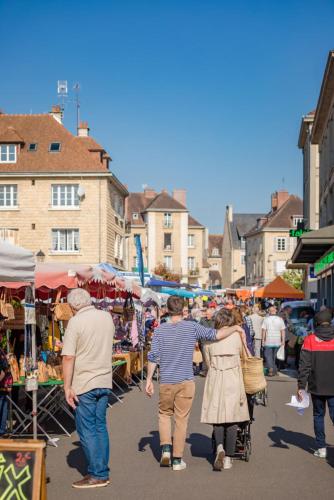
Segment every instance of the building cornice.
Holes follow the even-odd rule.
[[[254,236],[258,235],[262,233],[269,232],[288,232],[293,228],[267,228],[265,227],[251,232],[246,235],[246,239],[252,236]]]
[[[72,172],[0,172],[0,178],[10,178],[8,179],[17,178],[35,178],[79,178],[110,178],[118,189],[124,193],[127,197],[129,194],[128,190],[125,187],[119,180],[112,172]]]
[[[298,141],[298,148],[300,149],[304,149],[305,144],[308,133],[309,127],[314,121],[314,113],[303,116],[301,121],[300,130]]]
[[[311,139],[312,144],[320,144],[323,136],[326,124],[328,120],[329,112],[330,112],[334,94],[334,51],[330,51],[328,57],[323,79],[322,83],[315,116]]]
[[[154,212],[158,212],[163,213],[168,212],[172,213],[173,212],[184,213],[188,213],[190,212],[186,209],[178,209],[172,208],[174,209],[168,208],[163,208],[159,209],[155,208],[146,208],[148,209],[144,209],[142,213]]]

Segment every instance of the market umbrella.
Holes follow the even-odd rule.
[[[185,298],[193,298],[197,295],[196,294],[183,289],[175,289],[166,287],[162,287],[161,290],[162,293],[165,293],[169,295],[177,296]]]
[[[264,287],[256,291],[254,295],[259,298],[273,298],[280,299],[278,298],[295,299],[304,299],[304,292],[298,290],[290,285],[282,278],[279,276],[270,283]]]

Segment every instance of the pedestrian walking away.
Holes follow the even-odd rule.
[[[256,304],[254,307],[253,305],[252,313],[249,317],[250,321],[251,321],[254,333],[254,340],[253,338],[254,346],[254,353],[256,357],[261,357],[262,337],[262,326],[264,318],[264,317],[259,314],[259,308]]]
[[[334,326],[331,325],[331,311],[327,309],[316,314],[314,318],[315,329],[313,334],[310,334],[305,340],[301,352],[298,381],[298,399],[303,400],[303,391],[308,388],[312,398],[313,408],[313,415],[314,429],[316,441],[316,448],[314,455],[320,458],[327,458],[327,453],[324,418],[326,411],[326,405],[328,405],[329,413],[331,419],[334,425]]]
[[[206,328],[198,323],[183,320],[183,312],[184,300],[179,297],[169,297],[167,304],[169,313],[171,317],[171,321],[157,328],[153,337],[151,349],[148,355],[148,370],[146,388],[146,394],[150,397],[154,394],[153,375],[156,367],[159,363],[160,369],[159,414],[159,424],[160,442],[162,449],[160,466],[173,466],[173,471],[179,471],[186,468],[186,464],[182,459],[184,450],[188,421],[195,393],[195,385],[192,365],[194,348],[197,341],[214,341],[226,338],[236,331],[243,331],[236,326],[223,328],[217,331],[213,328]],[[175,421],[174,435],[172,440],[171,423],[173,416]]]
[[[109,439],[106,421],[109,394],[112,387],[112,355],[114,331],[114,326],[112,318],[109,313],[96,309],[91,303],[91,298],[88,292],[82,289],[75,289],[70,292],[67,299],[74,313],[74,317],[70,319],[66,330],[62,352],[63,360],[64,386],[66,401],[74,409],[76,426],[88,467],[88,475],[71,485],[75,488],[94,488],[107,486],[110,482],[109,473]]]
[[[211,343],[208,348],[209,363],[203,398],[201,418],[201,422],[213,425],[216,448],[216,455],[214,463],[214,470],[228,469],[232,468],[232,458],[235,454],[238,428],[238,423],[249,421],[248,405],[243,380],[241,364],[242,342],[239,332],[235,332],[225,340]],[[215,326],[217,329],[233,325],[234,320],[230,311],[222,310],[216,314]]]
[[[269,310],[269,314],[264,320],[262,326],[262,343],[264,347],[264,355],[266,366],[268,369],[268,375],[271,376],[275,375],[277,372],[276,359],[277,353],[280,347],[285,344],[285,325],[283,319],[277,316],[277,310],[275,306],[270,306],[268,312]]]

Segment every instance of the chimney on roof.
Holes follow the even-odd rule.
[[[228,220],[228,222],[232,223],[233,221],[233,209],[232,205],[227,205],[226,208],[226,213]]]
[[[89,130],[88,123],[84,121],[81,121],[79,124],[77,134],[78,132],[78,137],[88,137],[89,135]]]
[[[154,189],[147,187],[145,187],[144,190],[144,194],[145,198],[150,199],[154,198],[157,194]]]
[[[186,195],[187,191],[184,189],[174,189],[172,194],[173,198],[184,206],[186,207]]]
[[[48,113],[52,116],[60,123],[62,123],[62,119],[63,113],[61,108],[60,105],[53,105],[50,112]]]
[[[290,195],[289,195],[288,191],[284,190],[274,192],[271,196],[271,207],[273,211],[276,211],[280,209],[283,204],[287,201]]]

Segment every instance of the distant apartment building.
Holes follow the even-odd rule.
[[[153,273],[157,267],[162,264],[171,271],[179,275],[182,281],[201,286],[207,286],[209,281],[209,266],[206,259],[207,249],[207,231],[205,227],[190,215],[186,205],[186,191],[181,189],[175,189],[171,196],[165,189],[159,193],[147,187],[144,192],[130,193],[127,203],[127,221],[131,231],[130,237],[128,241],[129,270],[137,271],[137,256],[135,244],[135,235],[140,235],[143,251],[145,272]]]
[[[119,269],[126,269],[125,240],[125,199],[128,194],[127,190],[109,169],[111,159],[107,151],[90,136],[87,123],[80,123],[77,137],[62,125],[62,114],[59,106],[54,106],[49,114],[15,115],[0,113],[0,238],[25,247],[38,254],[39,258],[48,262],[96,263],[107,262]]]
[[[314,266],[314,272],[317,277],[317,291],[318,305],[325,305],[329,307],[334,307],[334,52],[330,50],[321,86],[320,93],[313,121],[310,140],[311,146],[319,149],[319,186],[315,187],[319,189],[319,229],[304,234],[300,237],[292,259],[293,264],[308,264]],[[312,178],[306,180],[311,184]]]
[[[313,123],[314,123],[315,112],[313,111],[302,118],[299,135],[298,146],[301,150],[303,154],[303,202],[304,224],[306,228],[314,230],[319,228],[319,149],[318,144],[313,144],[311,140]]]
[[[299,224],[303,221],[303,202],[298,196],[289,194],[286,190],[282,190],[276,192],[271,195],[271,208],[268,213],[258,218],[253,228],[245,235],[246,243],[246,268],[247,284],[251,286],[260,286],[268,284],[276,277],[283,274],[286,270],[287,262],[290,260],[297,243],[297,238],[290,236],[290,229],[297,229]]]
[[[238,288],[247,284],[245,275],[246,271],[246,243],[245,236],[251,228],[255,226],[256,222],[263,214],[249,214],[239,213],[233,214],[233,209],[230,204],[226,209],[224,229],[222,264],[222,284],[224,288]]]
[[[223,254],[223,234],[209,234],[208,262],[210,267],[209,268],[209,280],[210,288],[218,289],[222,287],[223,260],[222,256]]]

